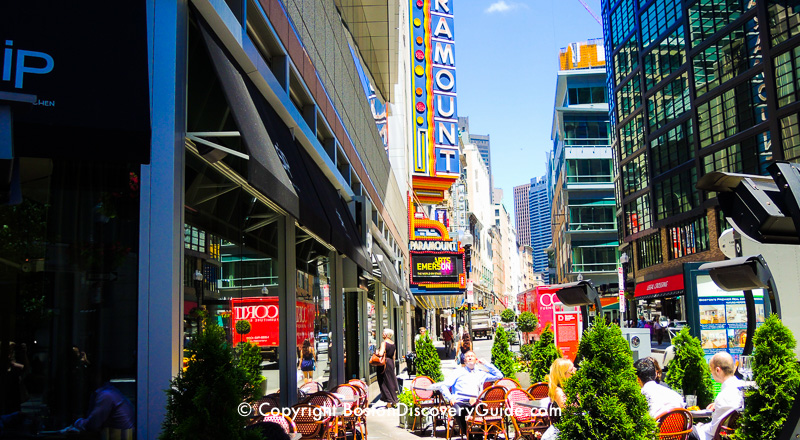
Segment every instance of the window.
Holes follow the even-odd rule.
[[[618,119],[623,120],[629,116],[633,111],[641,105],[641,98],[640,79],[638,75],[635,75],[617,91],[617,103],[616,101]]]
[[[660,34],[679,20],[682,16],[681,0],[657,0],[647,8],[641,15],[642,47],[645,48],[651,44]]]
[[[569,231],[590,231],[607,230],[611,231],[615,229],[614,213],[615,207],[613,200],[575,200],[569,207]]]
[[[782,107],[798,100],[798,93],[800,93],[800,62],[800,45],[791,50],[786,52],[776,57],[775,62],[775,70],[778,106]]]
[[[781,135],[785,161],[786,160],[796,161],[800,156],[800,125],[798,121],[800,114],[796,113],[781,119]]]
[[[630,75],[637,66],[638,68],[638,48],[636,38],[634,37],[627,41],[617,54],[614,57],[614,67],[616,83],[619,84],[622,79]]]
[[[770,134],[768,131],[748,138],[739,143],[733,144],[707,155],[702,157],[703,167],[704,174],[715,171],[726,172],[752,174],[765,174],[768,162],[772,160]]]
[[[707,217],[704,215],[696,219],[681,223],[668,228],[668,247],[670,260],[709,250],[709,237]]]
[[[741,16],[744,11],[743,1],[749,2],[749,0],[700,0],[690,6],[688,10],[692,41],[692,47],[696,46],[721,29]]]
[[[693,70],[694,68],[696,96],[699,97],[712,89],[742,73],[746,70],[760,62],[760,52],[758,40],[757,24],[755,20],[749,20],[745,26],[736,28],[699,53],[692,59]],[[748,33],[748,30],[756,31]]]
[[[609,145],[609,124],[607,115],[586,115],[566,114],[564,117],[565,145]]]
[[[617,250],[618,244],[616,241],[610,242],[594,241],[582,242],[572,242],[572,272],[611,272],[616,271],[617,261]]]
[[[630,33],[634,26],[635,21],[634,14],[637,7],[637,0],[623,0],[614,11],[610,14],[610,20],[612,36],[612,50],[616,50],[620,42]]]
[[[671,121],[677,118],[690,109],[690,101],[688,79],[687,72],[670,82],[660,90],[650,97],[647,101],[648,121],[650,130],[654,131],[665,125]]]
[[[650,150],[654,176],[657,176],[694,158],[694,154],[692,130],[692,120],[690,119],[685,122],[671,129],[651,142],[651,148]]]
[[[583,104],[606,103],[606,96],[604,87],[576,87],[568,89],[568,104],[572,105]]]
[[[768,7],[769,27],[771,34],[771,41],[773,46],[785,41],[794,36],[800,34],[800,7],[795,0],[767,0]]]
[[[745,130],[757,124],[767,120],[766,97],[763,93],[764,85],[763,74],[758,74],[750,80],[724,92],[705,103],[698,106],[698,112],[700,148],[704,148],[716,142]]]
[[[669,177],[653,184],[653,194],[656,206],[656,214],[657,220],[663,220],[677,214],[689,211],[699,205],[699,198],[697,189],[695,187],[697,179],[697,173],[695,167],[691,169]]]
[[[642,113],[640,113],[620,129],[620,160],[624,159],[642,147],[642,142],[644,138],[644,130]]]
[[[625,227],[626,236],[640,232],[650,228],[651,226],[650,203],[649,194],[646,194],[624,205]]]
[[[645,82],[646,89],[649,90],[668,76],[679,69],[686,61],[685,50],[684,27],[680,26],[675,31],[664,38],[665,39],[644,56]]]
[[[611,159],[567,159],[567,183],[595,183],[602,182],[611,183],[613,180],[613,175],[611,169]]]
[[[643,269],[658,264],[662,263],[661,234],[658,232],[636,240],[637,256],[637,265],[638,269]]]
[[[647,165],[647,156],[646,152],[642,152],[642,153],[633,158],[631,161],[622,166],[622,184],[624,196],[627,196],[646,187],[649,183]]]

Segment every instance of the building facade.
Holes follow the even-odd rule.
[[[549,265],[546,250],[550,245],[552,240],[551,229],[551,200],[549,196],[549,190],[546,177],[537,178],[531,179],[530,187],[528,195],[528,206],[530,222],[530,227],[531,247],[533,251],[534,272],[541,273],[549,273]]]
[[[716,240],[727,225],[719,210],[715,194],[695,189],[696,181],[711,170],[764,175],[766,166],[777,159],[795,161],[800,155],[798,73],[800,50],[799,10],[793,1],[669,1],[644,4],[631,0],[602,1],[612,129],[616,176],[617,219],[623,251],[629,259],[628,276],[645,314],[684,319],[683,296],[690,280],[682,277],[692,263],[723,259]],[[679,281],[660,299],[646,293],[648,283],[669,282],[671,276]]]
[[[614,188],[611,141],[609,131],[607,95],[605,87],[605,69],[602,60],[604,54],[602,39],[572,44],[559,52],[561,69],[558,73],[552,132],[553,146],[550,156],[549,180],[553,186],[552,221],[553,252],[556,281],[560,283],[574,282],[580,279],[591,279],[596,286],[617,282],[618,250],[614,203]],[[571,61],[582,60],[580,64]]]
[[[526,184],[514,187],[514,205],[515,227],[518,232],[518,242],[519,246],[531,246],[531,238],[530,233],[531,229],[530,224],[529,195],[531,184]]]

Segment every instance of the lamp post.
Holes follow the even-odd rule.
[[[204,278],[202,272],[196,269],[193,275],[194,280],[196,297],[197,297],[198,308],[202,310],[203,304],[204,291],[203,278]]]
[[[625,316],[626,309],[625,286],[626,278],[627,276],[626,269],[629,259],[627,253],[623,252],[619,258],[621,269],[621,274],[618,281],[619,285],[619,294],[621,297],[622,303],[621,301],[620,320],[620,328],[626,328],[627,320]]]
[[[470,232],[467,230],[459,235],[459,240],[465,251],[464,259],[466,272],[466,279],[468,286],[470,282],[471,262],[471,250],[473,243],[473,237]],[[467,323],[468,333],[472,338],[472,327],[471,316],[472,302],[469,301],[469,297],[467,292],[465,291],[467,308]]]

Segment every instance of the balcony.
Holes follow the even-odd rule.
[[[576,273],[581,273],[614,272],[618,269],[615,261],[611,263],[592,263],[576,264],[572,264],[571,268],[571,272]]]
[[[587,223],[568,223],[568,232],[612,232],[616,230],[616,225],[614,221],[608,221],[610,222]]]

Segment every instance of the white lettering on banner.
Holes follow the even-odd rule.
[[[553,298],[554,294],[542,294],[539,299],[541,305],[547,307],[553,306]],[[547,299],[546,303],[545,299]]]
[[[662,282],[655,283],[648,285],[647,290],[648,291],[656,289],[661,288],[667,287],[669,283],[666,281]]]
[[[451,241],[409,241],[409,250],[414,251],[442,251],[458,253],[458,247],[458,243]]]
[[[437,42],[435,46],[434,55],[434,62],[441,64],[445,64],[454,65],[454,61],[453,48],[452,44],[444,44]]]
[[[438,122],[440,139],[447,138],[451,145],[455,145],[456,141],[455,124],[449,124],[449,127],[446,127],[444,123]]]
[[[279,315],[278,305],[256,305],[254,306],[234,307],[235,315],[235,320],[266,319],[276,319]]]
[[[438,12],[440,6],[441,6],[443,11],[447,13],[450,13],[450,9],[448,4],[448,0],[435,0],[435,8]]]
[[[52,72],[54,65],[54,61],[51,55],[41,52],[17,49],[16,54],[16,67],[14,70],[14,87],[18,89],[23,88],[24,74],[28,73],[33,74],[46,74]],[[14,57],[13,40],[5,40],[6,47],[4,51],[2,75],[2,81],[11,81],[11,74],[13,65]],[[26,59],[36,59],[44,61],[44,66],[34,67],[31,65],[26,65]],[[37,62],[34,64],[41,64],[41,62]]]
[[[454,77],[451,71],[446,69],[441,69],[436,75],[436,84],[440,90],[445,91],[451,91],[455,83]],[[443,76],[447,76],[447,85],[442,80]]]
[[[453,37],[446,20],[444,17],[440,17],[439,21],[434,32],[434,36],[439,37],[445,36],[452,40]]]
[[[449,108],[446,112],[442,104],[442,100],[443,96],[441,95],[437,95],[437,104],[436,108],[439,114],[443,117],[450,117],[454,115],[455,109],[455,100],[452,96],[445,98],[449,100]]]
[[[456,152],[457,151],[446,150],[442,150],[440,154],[445,156],[447,159],[447,165],[446,169],[449,173],[451,171],[455,172],[455,170],[451,170],[450,164],[450,160],[455,158]]]

